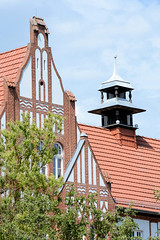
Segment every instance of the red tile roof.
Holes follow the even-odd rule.
[[[18,48],[10,51],[5,52],[0,54],[0,102],[1,104],[4,100],[4,90],[3,77],[5,77],[8,85],[13,86],[14,86],[15,81],[18,70],[22,64],[24,58],[26,54],[27,48],[27,46],[23,46],[25,47]]]
[[[80,130],[88,135],[89,142],[102,172],[106,172],[109,177],[111,181],[111,188],[112,194],[118,205],[125,206],[129,204],[133,201],[134,203],[134,208],[142,210],[150,211],[155,212],[159,212],[160,208],[160,203],[156,202],[156,200],[153,193],[154,189],[160,189],[160,140],[137,136],[137,148],[127,146],[119,145],[114,135],[107,129],[85,125],[79,124]]]
[[[67,94],[71,102],[72,101],[77,101],[74,95],[71,91],[65,91]]]

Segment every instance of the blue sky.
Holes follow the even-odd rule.
[[[0,46],[2,52],[26,45],[29,41],[29,19],[36,15],[44,18],[50,32],[50,45],[52,49],[54,60],[60,75],[62,79],[65,90],[71,90],[75,95],[77,99],[77,114],[79,122],[99,126],[100,122],[99,118],[86,112],[100,104],[100,94],[97,90],[100,84],[105,81],[112,75],[114,54],[118,55],[117,64],[119,75],[130,82],[135,89],[133,92],[133,102],[134,104],[147,110],[147,112],[139,114],[134,118],[134,123],[139,125],[139,130],[137,130],[137,134],[155,138],[160,138],[160,13],[160,1],[156,0],[111,0],[28,0],[0,0],[1,23]]]

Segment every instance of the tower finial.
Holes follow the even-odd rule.
[[[117,75],[117,64],[116,66],[117,55],[115,55],[114,58],[114,66],[113,75]]]

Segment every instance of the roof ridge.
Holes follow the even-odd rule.
[[[110,130],[105,128],[92,125],[80,123],[78,123],[78,125],[87,126],[88,127],[97,128],[103,130],[108,131]],[[152,140],[160,142],[160,139],[149,137],[148,137],[141,135],[136,135],[136,137],[140,137]]]
[[[1,55],[11,52],[21,49],[28,47],[26,46],[28,45],[24,46],[18,48],[12,49],[8,51],[0,53],[0,55]]]
[[[140,137],[153,140],[155,141],[159,141],[160,143],[160,139],[149,137],[138,135],[136,135],[136,137]]]
[[[92,125],[80,123],[77,124],[80,125],[81,125],[94,128],[97,128],[101,130],[109,131],[110,133],[109,129],[107,129],[105,128]]]

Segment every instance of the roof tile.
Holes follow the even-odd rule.
[[[23,46],[25,47],[18,48],[10,51],[5,52],[0,54],[0,102],[2,103],[4,100],[4,90],[3,81],[3,77],[9,77],[11,81],[7,82],[10,86],[13,86],[15,81],[18,70],[20,67],[26,54],[27,48],[27,46]]]
[[[127,146],[119,145],[114,135],[108,129],[80,124],[79,123],[80,130],[88,135],[89,142],[102,172],[107,172],[110,178],[111,182],[112,195],[116,201],[119,205],[125,206],[129,204],[134,201],[135,208],[143,210],[156,211],[160,211],[160,204],[156,202],[154,194],[154,189],[160,189],[160,140],[137,136],[137,148]]]
[[[77,101],[74,95],[71,91],[66,91],[67,94],[71,102],[72,101]]]

